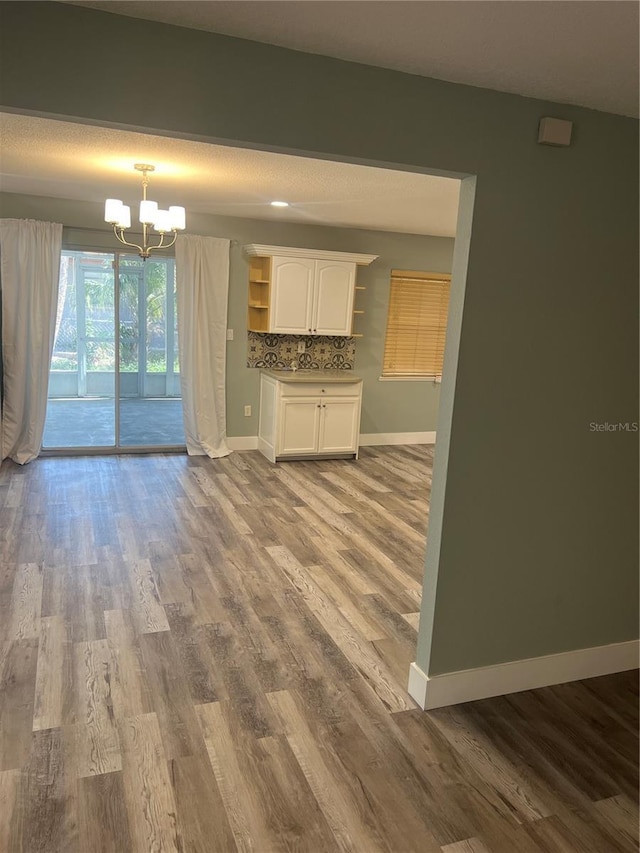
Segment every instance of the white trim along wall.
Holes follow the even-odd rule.
[[[640,641],[633,641],[595,647],[444,674],[429,677],[413,662],[410,667],[408,692],[422,709],[426,710],[583,679],[605,675],[637,668],[639,663]]]
[[[394,445],[417,444],[434,444],[436,440],[436,431],[426,431],[425,432],[397,433],[360,434],[359,441],[360,446]],[[227,437],[228,447],[232,450],[258,450],[258,436],[239,436],[237,437]]]
[[[426,432],[396,433],[360,434],[360,445],[365,446],[388,445],[422,444],[434,444],[436,440],[436,431],[428,431]]]

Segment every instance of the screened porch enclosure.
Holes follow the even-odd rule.
[[[144,263],[137,255],[64,250],[61,259],[60,286],[54,345],[49,382],[47,416],[43,444],[45,448],[70,447],[182,446],[184,442],[180,388],[175,289],[175,260],[167,257],[153,258]]]

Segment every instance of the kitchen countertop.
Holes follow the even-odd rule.
[[[331,370],[309,369],[299,369],[295,371],[275,368],[277,369],[262,369],[264,374],[283,382],[292,383],[358,383],[362,381],[361,377],[357,376],[350,370],[335,369]]]

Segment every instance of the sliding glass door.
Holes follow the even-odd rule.
[[[175,288],[175,263],[173,258],[156,258],[144,262],[137,256],[120,253],[64,251],[61,260],[60,290],[54,348],[50,374],[48,406],[43,448],[136,448],[177,447],[184,446],[177,339]]]
[[[175,288],[175,263],[173,258],[150,259],[144,263],[138,256],[126,255],[119,258],[119,337],[120,373],[119,404],[120,444],[124,446],[159,446],[167,444],[184,444],[177,344],[177,330]]]
[[[47,413],[43,447],[109,447],[116,445],[116,412],[115,407],[116,385],[116,350],[114,309],[115,301],[115,274],[113,254],[73,252],[62,253],[54,348],[50,371]]]

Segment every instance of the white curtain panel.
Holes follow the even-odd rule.
[[[10,458],[21,465],[36,458],[41,450],[46,413],[49,374],[55,329],[63,225],[30,220],[0,219],[0,285],[2,293],[2,346],[3,368],[2,441],[2,459]]]
[[[188,455],[207,455],[213,459],[230,454],[226,441],[226,405],[225,394],[227,309],[229,284],[229,240],[220,238],[180,235],[175,244],[178,331],[182,399],[186,443]]]

